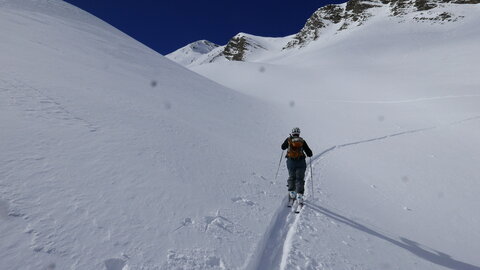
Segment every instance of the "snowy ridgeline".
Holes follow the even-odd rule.
[[[214,62],[237,61],[256,62],[263,63],[285,58],[303,51],[312,45],[327,42],[336,36],[348,36],[351,31],[363,31],[364,26],[376,21],[401,24],[412,29],[426,25],[430,28],[436,25],[450,26],[460,23],[464,20],[477,16],[479,0],[446,0],[442,1],[436,0],[401,1],[395,0],[351,0],[346,3],[327,5],[316,10],[306,22],[304,26],[298,33],[283,37],[263,37],[245,33],[239,33],[230,39],[226,45],[222,46],[204,40],[196,41],[165,56],[180,64],[190,68]]]
[[[294,36],[279,39],[247,36],[254,49],[246,54],[246,61],[203,61],[224,48],[212,46],[198,49],[203,65],[190,66],[196,72],[237,91],[223,87],[168,60],[97,19],[61,1],[0,1],[0,63],[0,98],[0,264],[8,269],[285,269],[480,269],[478,236],[480,224],[478,193],[480,117],[480,81],[473,67],[480,61],[479,5],[446,5],[393,18],[386,6],[368,9],[372,15],[360,25],[350,25],[338,33],[336,26],[321,28],[322,35],[306,45],[283,51],[284,44]],[[303,135],[313,150],[313,182],[307,170],[307,203],[298,216],[286,207],[285,170],[283,164],[277,181],[274,177],[280,152],[279,146],[292,126],[301,126]],[[442,22],[412,19],[422,13],[420,18],[448,12],[462,19]]]

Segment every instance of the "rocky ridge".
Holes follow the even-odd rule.
[[[234,61],[241,61],[245,60],[245,57],[247,53],[253,50],[260,49],[267,50],[252,38],[247,35],[243,33],[239,33],[228,42],[223,51],[222,54],[226,59]]]
[[[351,0],[346,3],[338,5],[328,5],[318,9],[307,21],[305,25],[283,49],[287,49],[306,46],[310,42],[318,39],[321,34],[322,30],[331,25],[335,25],[338,31],[344,30],[351,26],[359,26],[374,15],[370,12],[373,8],[388,7],[391,17],[401,17],[416,12],[430,10],[443,5],[450,4],[479,4],[480,0]],[[446,12],[443,12],[434,17],[413,17],[417,21],[453,21],[457,19],[454,15]]]

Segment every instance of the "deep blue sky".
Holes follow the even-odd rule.
[[[164,55],[197,40],[204,39],[209,40],[220,45],[225,45],[229,39],[239,32],[244,32],[256,35],[273,37],[280,36],[286,36],[297,32],[302,28],[306,21],[316,9],[327,4],[347,2],[344,0],[245,0],[241,1],[227,0],[138,0],[63,0],[89,12]]]

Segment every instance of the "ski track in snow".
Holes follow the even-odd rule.
[[[445,96],[427,97],[411,99],[399,100],[376,100],[378,101],[370,100],[325,100],[323,101],[329,102],[340,103],[363,104],[392,104],[411,103],[424,102],[440,100],[458,99],[467,98],[476,98],[480,97],[480,95],[477,95],[474,94],[470,95],[451,95]]]
[[[297,231],[297,224],[301,217],[301,213],[296,215],[291,209],[286,207],[287,202],[287,198],[285,197],[273,218],[271,223],[266,232],[264,238],[260,243],[256,253],[258,257],[254,257],[248,269],[262,270],[263,269],[278,269],[283,270],[290,269],[289,259],[292,249],[293,239]],[[413,134],[422,132],[460,124],[470,121],[479,120],[480,116],[476,116],[449,123],[445,125],[435,126],[409,130],[369,139],[361,140],[343,144],[335,145],[312,157],[310,166],[314,167],[328,154],[338,149],[366,143],[376,142],[399,136]],[[311,171],[307,169],[305,176],[306,181],[305,186],[310,181],[311,183]],[[306,189],[307,196],[310,197],[314,194],[309,194],[308,189]],[[463,269],[477,269],[468,267]],[[308,207],[308,200],[306,204]]]

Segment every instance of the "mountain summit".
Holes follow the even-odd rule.
[[[216,48],[220,46],[207,40],[200,40],[195,42],[194,42],[187,45],[167,55],[167,59],[168,58],[185,66],[190,64],[194,62],[204,55],[207,54]]]

